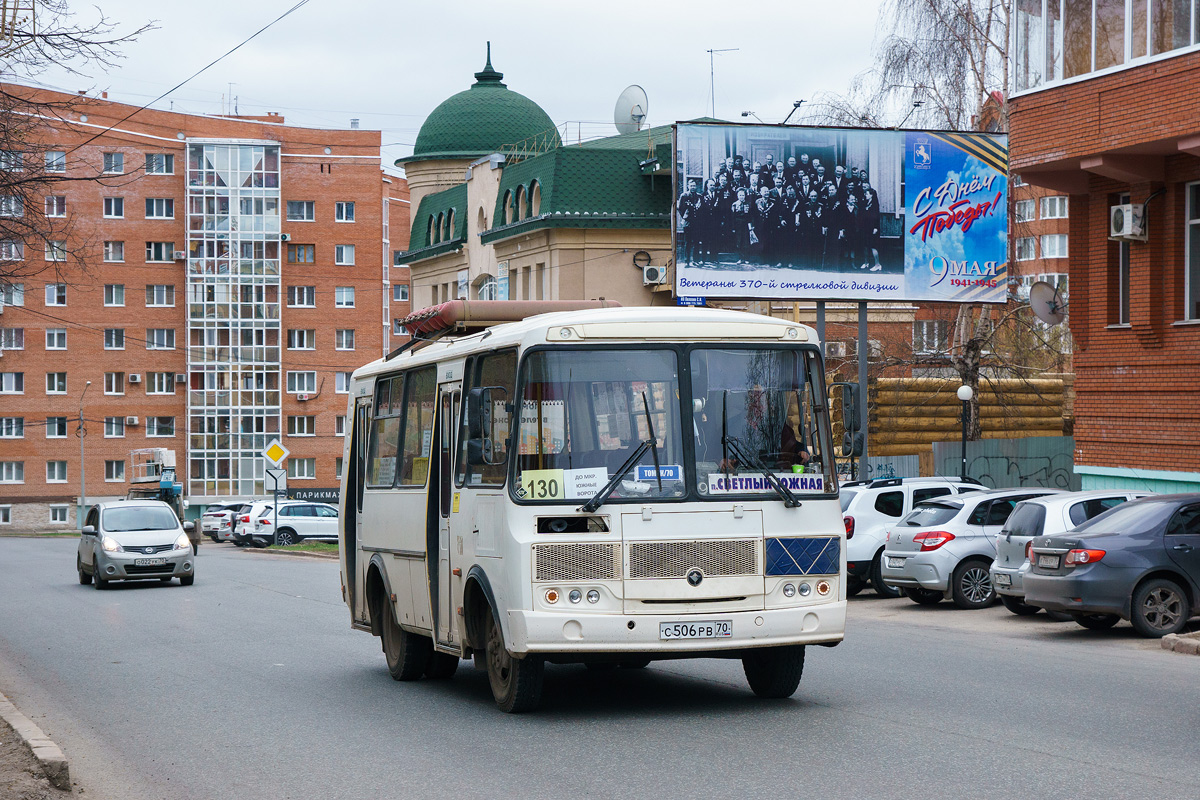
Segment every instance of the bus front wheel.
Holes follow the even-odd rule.
[[[391,605],[385,598],[380,603],[385,612],[382,622],[382,646],[389,672],[395,681],[411,681],[419,679],[425,672],[432,654],[432,645],[430,639],[404,630],[397,624]]]
[[[544,675],[544,661],[532,655],[522,658],[515,658],[506,650],[501,629],[490,610],[485,616],[486,636],[486,662],[489,681],[493,696],[498,707],[506,713],[519,713],[535,709],[540,702]]]
[[[745,674],[751,689],[757,696],[767,698],[787,698],[796,692],[802,676],[805,656],[805,645],[790,645],[755,650],[743,657],[742,661]]]

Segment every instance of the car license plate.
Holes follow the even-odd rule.
[[[1001,573],[997,573],[994,577],[994,581],[997,586],[1011,586],[1011,576]]]
[[[1057,555],[1044,555],[1038,554],[1037,564],[1039,568],[1055,569],[1059,568],[1060,562],[1060,557]]]
[[[660,639],[666,640],[673,639],[697,639],[728,638],[732,636],[732,620],[718,620],[714,621],[685,622],[660,622]]]
[[[888,557],[888,562],[887,566],[890,568],[902,568],[906,559],[902,557]]]
[[[164,566],[167,562],[166,558],[139,558],[134,561],[135,566]]]

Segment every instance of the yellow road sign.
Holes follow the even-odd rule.
[[[278,439],[273,439],[267,446],[262,454],[268,461],[277,466],[289,456],[290,451],[280,443]]]

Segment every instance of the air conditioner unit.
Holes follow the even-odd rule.
[[[643,281],[644,285],[659,285],[665,283],[667,279],[667,271],[665,266],[646,265],[642,267],[643,273]]]
[[[128,416],[124,419],[127,426],[137,426],[139,423],[139,417],[135,416]]]
[[[826,358],[845,358],[847,355],[847,346],[845,342],[828,342],[825,344]]]
[[[1145,224],[1145,204],[1118,204],[1110,207],[1110,225],[1109,238],[1121,241],[1147,241],[1148,237]]]
[[[297,400],[301,402],[307,401],[311,398],[309,394],[297,394]]]
[[[180,250],[174,250],[173,253],[173,260],[184,260],[186,257],[186,251]]]
[[[176,373],[174,377],[175,383],[179,384],[186,383],[187,377],[185,373]]]
[[[291,235],[288,233],[280,233],[280,242],[287,242],[291,240]]]
[[[141,382],[141,375],[136,373],[130,373],[127,377],[129,383],[136,384]]]

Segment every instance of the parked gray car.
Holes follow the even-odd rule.
[[[1001,601],[1010,612],[1020,615],[1036,614],[1039,608],[1024,602],[1023,577],[1029,571],[1028,550],[1034,537],[1054,535],[1068,531],[1110,509],[1130,500],[1149,495],[1149,492],[1124,492],[1112,490],[1094,490],[1085,492],[1074,492],[1027,500],[1018,504],[1000,532],[997,542],[997,554],[990,571],[992,583]],[[1071,618],[1062,612],[1047,611],[1048,616],[1061,621]]]
[[[1091,629],[1109,628],[1126,618],[1142,636],[1159,637],[1182,630],[1200,605],[1200,494],[1150,496],[1122,504],[1068,532],[1032,540],[1030,572],[1023,579],[1027,603],[1048,609],[1067,612],[1082,626]]]
[[[93,584],[97,590],[106,588],[110,581],[151,579],[169,582],[176,576],[184,586],[192,585],[195,577],[195,555],[187,532],[193,528],[193,522],[181,523],[169,504],[156,500],[119,500],[100,503],[90,508],[86,517],[77,551],[77,571],[80,584]]]

